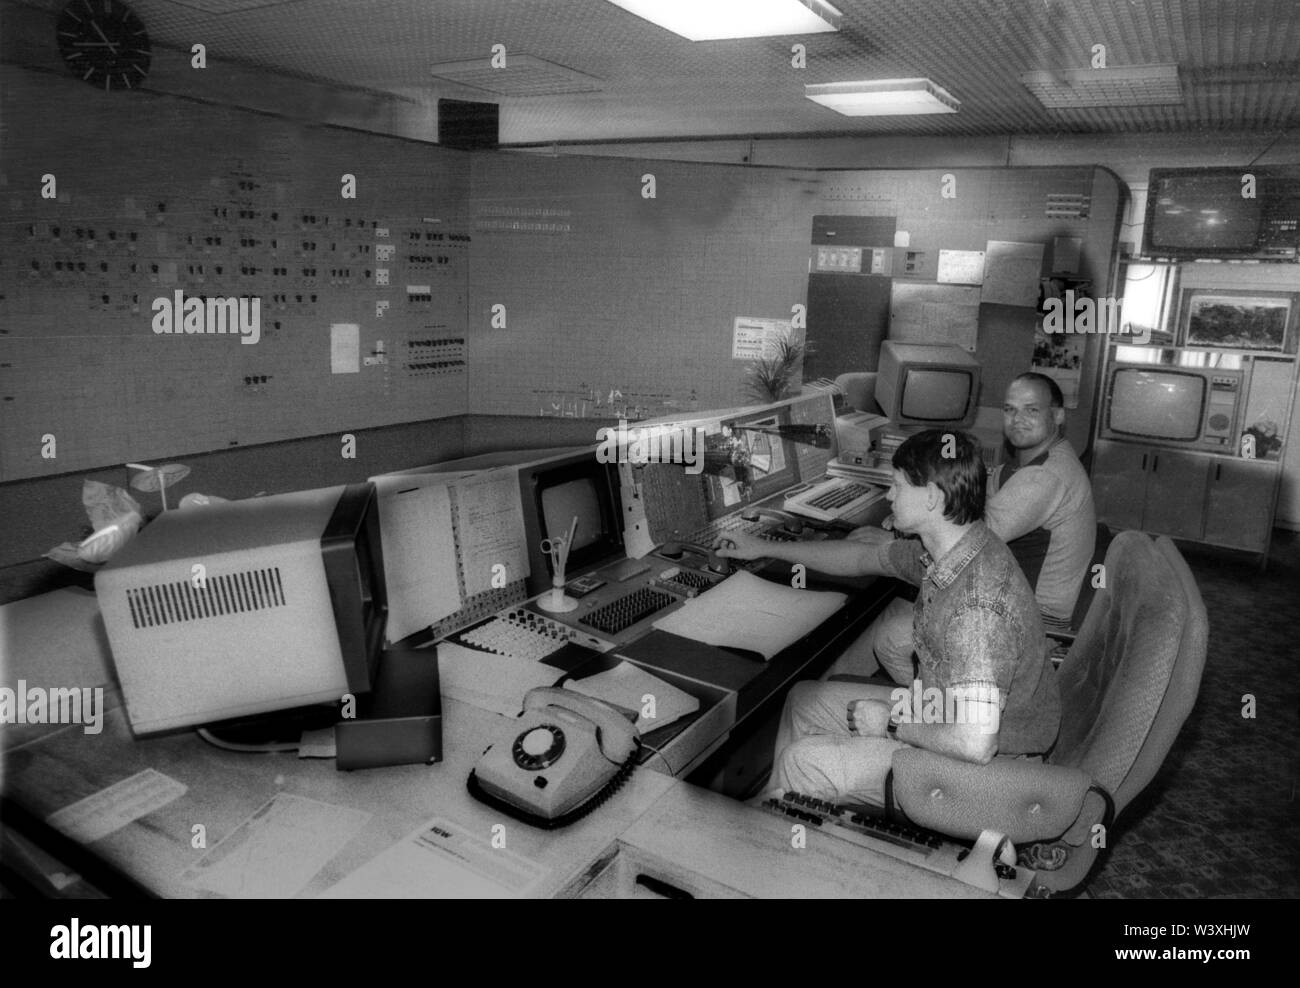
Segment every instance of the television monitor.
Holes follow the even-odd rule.
[[[1253,252],[1257,248],[1267,190],[1258,186],[1251,197],[1243,197],[1243,175],[1251,170],[1242,168],[1203,168],[1199,169],[1154,169],[1150,172],[1144,234],[1144,252],[1148,254],[1168,254],[1178,256]],[[1268,182],[1262,171],[1257,177],[1259,183]]]
[[[1236,369],[1177,367],[1160,365],[1115,363],[1109,370],[1102,431],[1102,438],[1150,441],[1193,448],[1215,450],[1231,449],[1235,442],[1235,425],[1242,386],[1242,370]]]
[[[340,700],[346,694],[368,693],[383,647],[387,608],[378,505],[374,485],[364,483],[167,511],[156,518],[95,575],[95,587],[128,716],[136,734],[146,734]]]
[[[968,428],[975,422],[980,379],[980,365],[969,353],[960,347],[944,344],[919,344],[883,341],[876,382],[875,398],[883,413],[897,426]]]
[[[554,561],[539,547],[543,538],[567,535],[575,517],[577,526],[566,564],[566,578],[623,552],[620,503],[616,465],[598,462],[594,449],[587,448],[521,466],[519,472],[527,550],[530,563],[528,591],[532,595],[550,588]]]

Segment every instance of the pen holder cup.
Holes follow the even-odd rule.
[[[564,572],[556,572],[552,582],[552,589],[548,592],[542,594],[536,601],[538,607],[545,611],[553,613],[562,613],[571,611],[577,608],[578,600],[568,596],[565,592],[565,583]]]

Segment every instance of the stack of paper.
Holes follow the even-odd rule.
[[[477,650],[444,640],[437,645],[441,694],[496,713],[512,716],[520,712],[524,695],[532,688],[552,685],[562,674],[561,670],[538,661],[516,658]]]
[[[745,572],[739,572],[697,597],[687,601],[682,608],[654,623],[655,628],[718,647],[732,647],[758,652],[768,659],[809,633],[838,610],[846,600],[846,594],[795,589],[776,584]]]
[[[700,703],[698,699],[627,661],[621,661],[617,667],[587,678],[566,682],[565,688],[638,713],[636,728],[643,733],[665,726],[699,709]]]

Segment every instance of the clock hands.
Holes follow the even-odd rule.
[[[118,47],[109,41],[109,40],[102,30],[97,21],[91,20],[91,25],[97,34],[103,39],[103,43],[109,47],[115,55]]]

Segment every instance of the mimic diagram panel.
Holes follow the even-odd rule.
[[[67,122],[84,116],[81,89],[54,87],[28,102],[6,90],[11,137],[6,139],[0,245],[0,481],[102,466],[462,414],[467,410],[466,313],[471,232],[462,218],[468,196],[468,155],[410,142],[315,128],[238,111],[140,96],[138,102],[104,102],[102,124],[88,133]],[[39,107],[40,125],[15,121]],[[177,148],[185,148],[186,167],[176,168]]]

